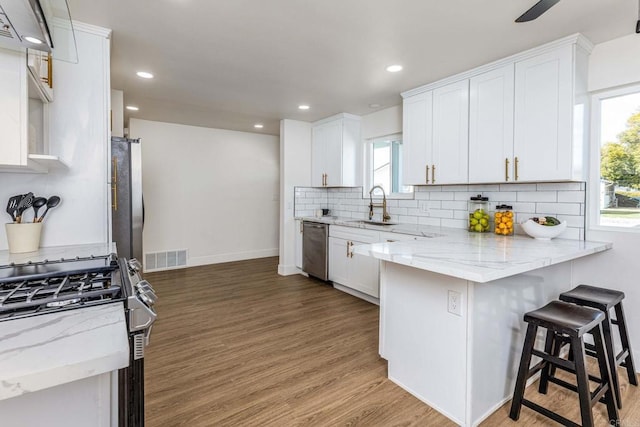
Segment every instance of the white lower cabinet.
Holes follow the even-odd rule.
[[[302,220],[296,220],[295,243],[295,265],[297,268],[302,269],[302,265],[303,253],[302,249],[303,241],[303,233]]]
[[[330,226],[329,251],[329,280],[333,282],[355,290],[375,298],[379,298],[379,263],[376,258],[354,254],[353,247],[357,245],[375,243],[379,241],[379,233],[371,230],[364,230],[339,226]]]

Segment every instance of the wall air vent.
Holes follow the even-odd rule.
[[[145,253],[144,272],[182,268],[187,266],[187,250],[174,250],[165,252]]]

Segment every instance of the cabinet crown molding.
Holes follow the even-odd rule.
[[[575,45],[583,50],[589,55],[594,47],[593,43],[580,33],[576,33],[550,42],[489,63],[448,77],[407,91],[401,93],[402,97],[406,98],[431,90],[465,79],[514,63],[530,58],[566,45]]]
[[[349,119],[361,121],[361,117],[353,114],[347,113],[341,113],[328,117],[311,123],[314,126],[330,122],[335,120],[342,119]]]

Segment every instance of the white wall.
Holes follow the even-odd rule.
[[[640,288],[637,277],[637,261],[640,245],[640,233],[633,232],[597,231],[586,229],[586,240],[613,242],[613,249],[597,255],[577,260],[574,265],[573,278],[575,284],[581,283],[607,287],[623,291],[626,296],[624,302],[626,318],[634,354],[636,371],[640,371],[640,313],[637,309],[640,305]],[[624,85],[640,82],[640,35],[634,34],[596,45],[590,57],[589,68],[589,91],[592,92]]]
[[[280,122],[280,192],[281,190],[279,263],[278,270],[279,274],[284,275],[299,273],[299,271],[295,266],[295,235],[296,231],[294,215],[294,186],[311,186],[311,123],[285,119]]]
[[[123,91],[119,90],[115,90],[111,89],[111,135],[117,137],[124,137],[124,95]]]
[[[143,189],[145,204],[145,225],[143,235],[143,252],[147,253],[186,249],[188,253],[188,266],[192,266],[277,255],[279,229],[278,225],[279,177],[279,154],[278,137],[274,136],[140,120],[130,119],[129,127],[131,138],[141,138],[142,150]]]
[[[397,105],[363,116],[362,117],[362,138],[366,140],[371,138],[389,135],[402,132],[402,105]]]
[[[108,149],[109,75],[109,30],[74,22],[79,61],[75,64],[54,60],[54,102],[50,104],[50,153],[59,156],[68,165],[68,169],[53,171],[47,174],[0,173],[0,201],[5,222],[9,221],[8,215],[4,212],[5,204],[10,196],[32,192],[36,195],[46,197],[59,194],[63,202],[48,214],[44,222],[41,247],[76,244],[107,243],[109,226]],[[4,226],[0,227],[0,250],[8,248]],[[26,214],[30,218],[32,211]]]

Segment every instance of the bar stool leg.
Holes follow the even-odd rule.
[[[547,394],[548,388],[549,377],[553,375],[555,370],[552,364],[546,361],[545,361],[542,369],[541,376],[539,382],[539,386],[538,391],[542,394]],[[547,330],[544,352],[550,354],[554,355],[555,340],[555,332]]]
[[[609,311],[605,311],[605,319],[602,323],[602,334],[604,339],[604,343],[608,358],[608,364],[610,368],[611,376],[611,383],[614,390],[615,398],[617,403],[617,407],[621,409],[622,407],[617,369],[616,358],[613,343],[611,329],[611,320]]]
[[[574,354],[575,366],[577,381],[577,385],[582,423],[582,427],[593,427],[593,418],[591,408],[591,401],[587,370],[585,362],[585,349],[583,340],[576,337],[571,337],[571,343]]]
[[[604,395],[609,419],[609,424],[620,425],[619,413],[618,410],[620,402],[618,399],[618,405],[616,405],[615,394],[611,391],[612,387],[615,387],[611,381],[611,368],[609,363],[607,350],[603,347],[603,335],[599,327],[596,327],[591,333],[594,339],[600,375],[603,384],[607,383],[610,385]]]
[[[628,349],[628,355],[625,360],[625,365],[630,383],[635,386],[638,386],[638,382],[634,365],[631,347],[629,343],[628,333],[626,327],[626,320],[624,314],[623,308],[621,302],[615,306],[615,311],[616,315],[617,323],[619,329],[621,341],[623,348]]]
[[[516,421],[519,419],[526,383],[528,375],[529,367],[532,356],[532,352],[534,345],[538,326],[530,323],[528,325],[521,357],[512,403],[510,411],[510,418]],[[550,330],[546,333],[552,333]]]

